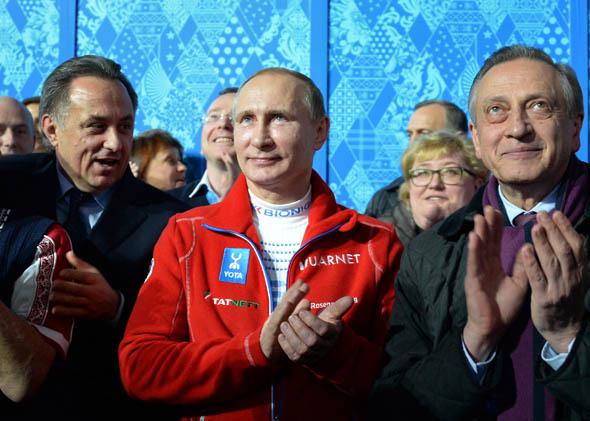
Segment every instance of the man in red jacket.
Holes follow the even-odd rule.
[[[259,71],[241,86],[234,103],[234,143],[242,174],[223,202],[174,216],[156,246],[151,271],[141,291],[119,350],[123,383],[132,397],[180,406],[186,416],[209,415],[214,419],[262,420],[267,419],[349,419],[363,417],[365,398],[381,366],[388,319],[393,301],[393,280],[397,271],[402,247],[393,230],[373,219],[337,205],[331,190],[312,169],[313,154],[323,145],[329,128],[321,93],[308,77],[288,69],[274,68]]]

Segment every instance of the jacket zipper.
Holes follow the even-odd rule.
[[[272,286],[271,288],[269,277],[264,266],[262,258],[258,249],[251,239],[250,239],[245,235],[236,231],[218,228],[212,226],[205,223],[202,226],[214,232],[230,234],[242,239],[247,242],[254,251],[256,255],[263,273],[267,290],[267,297],[269,305],[269,317],[274,309],[274,303],[272,299]],[[292,264],[296,256],[312,242],[329,234],[339,229],[344,224],[339,224],[331,229],[317,235],[309,240],[298,249],[294,254],[289,263],[287,274],[287,290],[290,286],[289,277]],[[271,386],[271,421],[280,421],[280,402],[277,402],[276,391],[276,386],[273,382]],[[201,417],[201,420],[204,421],[205,417]],[[276,410],[278,406],[279,410],[277,412]]]

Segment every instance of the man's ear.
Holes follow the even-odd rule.
[[[58,131],[57,124],[53,118],[47,114],[44,114],[41,119],[41,125],[43,132],[45,136],[50,142],[54,149],[57,149],[57,144],[58,144],[56,132]]]
[[[316,124],[316,134],[313,147],[315,151],[321,149],[327,138],[328,133],[330,125],[330,121],[328,117],[324,115]]]
[[[583,122],[584,114],[582,113],[573,119],[574,129],[574,142],[572,145],[572,153],[574,153],[578,151],[581,145],[580,136],[583,124]]]
[[[481,160],[482,159],[479,140],[478,133],[477,129],[475,125],[471,120],[469,123],[469,129],[474,146],[476,155],[477,158]]]

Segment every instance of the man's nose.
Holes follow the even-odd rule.
[[[266,148],[267,146],[272,144],[272,139],[268,125],[264,123],[258,123],[252,131],[252,138],[250,143],[257,148],[260,149]]]
[[[0,137],[2,141],[2,146],[8,148],[14,148],[16,144],[16,137],[12,129],[9,128],[8,127]]]
[[[510,113],[508,118],[507,133],[508,137],[520,138],[524,137],[526,134],[530,133],[532,128],[530,124],[529,118],[525,110],[521,109],[513,109]]]
[[[114,128],[109,128],[105,133],[105,140],[103,146],[105,148],[115,152],[121,150],[125,142],[124,135],[120,133]]]

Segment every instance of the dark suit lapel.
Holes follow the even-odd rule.
[[[39,172],[39,174],[35,174],[35,178],[42,180],[40,184],[41,188],[38,188],[36,200],[38,200],[39,204],[42,209],[41,214],[46,215],[52,219],[56,219],[56,207],[59,185],[57,173],[57,169],[55,160],[52,160],[49,164],[43,167]]]
[[[128,176],[133,177],[130,173],[125,175],[117,187],[107,207],[90,233],[90,241],[100,250],[104,253],[112,250],[139,228],[148,216],[142,208],[134,205],[133,200],[136,196],[133,184],[133,180],[129,180]]]

